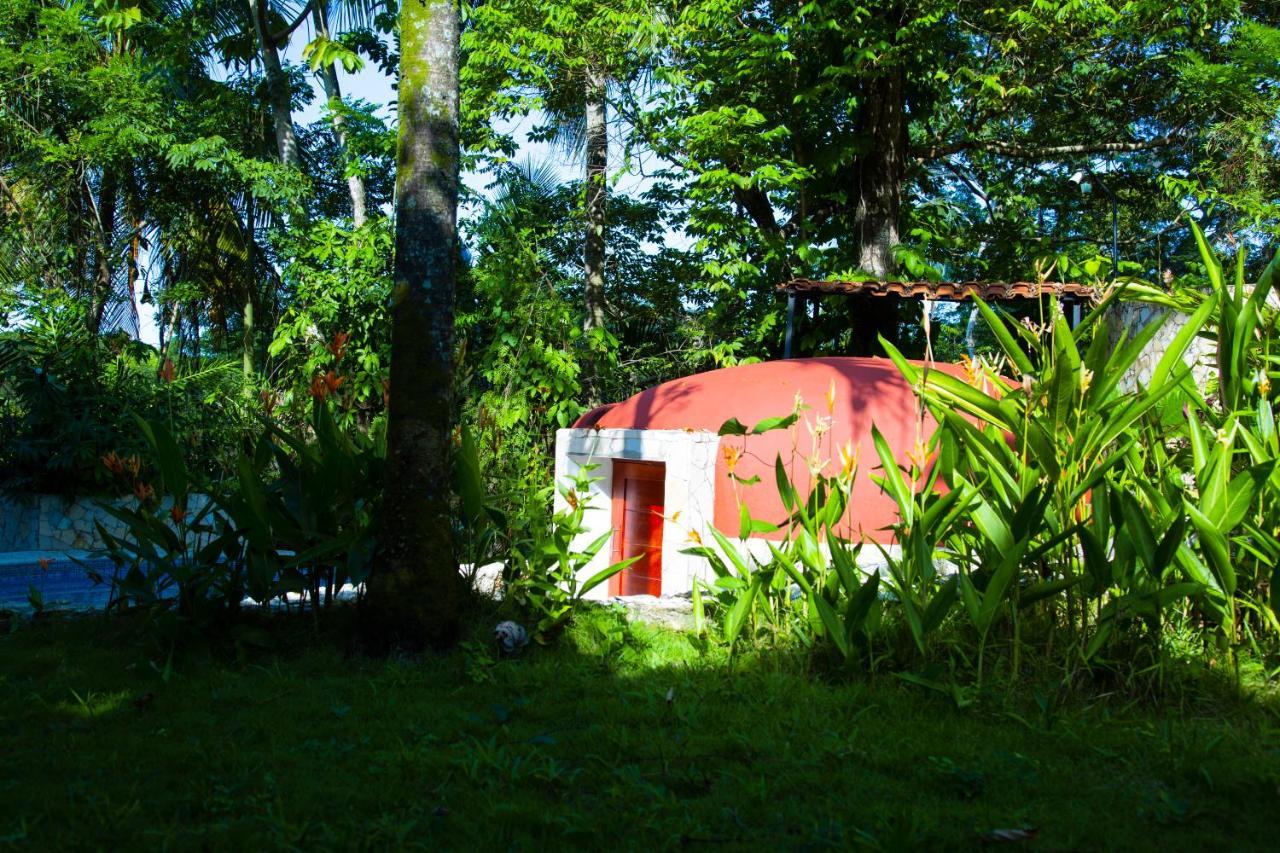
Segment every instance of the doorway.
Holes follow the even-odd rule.
[[[613,562],[638,557],[635,563],[610,579],[609,592],[613,595],[661,595],[661,560],[664,518],[664,498],[665,464],[658,462],[639,462],[614,460],[612,492]]]

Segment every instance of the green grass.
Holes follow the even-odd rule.
[[[346,655],[335,641],[287,628],[281,649],[244,655],[190,651],[170,663],[127,622],[90,618],[23,624],[0,644],[0,840],[18,848],[302,848],[538,849],[563,846],[635,848],[975,848],[992,829],[1034,827],[1036,849],[1271,849],[1280,812],[1280,732],[1271,700],[1202,699],[1155,707],[1099,698],[1046,709],[1031,698],[987,697],[962,711],[938,694],[885,678],[836,685],[758,665],[733,673],[720,650],[703,651],[692,637],[645,627],[624,628],[617,617],[602,613],[587,618],[556,648],[535,648],[520,659],[495,661],[479,641],[449,656],[387,662]]]

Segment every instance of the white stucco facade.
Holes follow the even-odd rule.
[[[692,544],[691,530],[705,541],[710,541],[709,529],[713,521],[716,460],[720,437],[706,430],[570,429],[557,431],[555,476],[557,484],[564,484],[586,465],[595,465],[584,524],[587,529],[574,544],[580,549],[612,528],[613,460],[655,462],[665,463],[664,496],[665,518],[661,559],[663,596],[689,592],[695,577],[710,579],[711,573],[705,559],[680,552]],[[613,543],[609,540],[583,572],[581,581],[610,564]],[[604,599],[609,596],[607,585],[601,585],[588,594],[589,598]],[[564,499],[557,491],[556,510],[566,507]]]

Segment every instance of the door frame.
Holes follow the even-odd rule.
[[[613,459],[611,503],[612,525],[611,563],[616,563],[622,559],[626,505],[625,500],[625,484],[628,479],[663,483],[663,512],[666,507],[666,465],[664,461]],[[621,595],[622,585],[622,571],[609,578],[608,589],[611,596]],[[658,553],[658,574],[661,585],[663,577],[662,553]]]

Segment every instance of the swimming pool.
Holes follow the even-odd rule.
[[[84,554],[76,556],[85,564],[79,564],[64,554],[56,553],[21,552],[0,554],[0,608],[24,612],[31,609],[30,594],[32,589],[37,591],[47,609],[89,609],[106,607],[110,592],[110,584],[94,584],[87,573],[86,567],[110,579],[114,566],[109,559]],[[39,563],[41,557],[48,559],[47,568]]]

